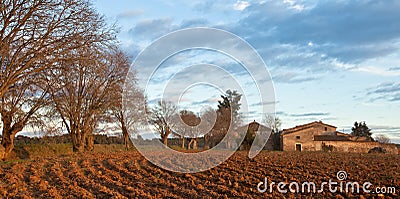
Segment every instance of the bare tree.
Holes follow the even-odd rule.
[[[174,131],[173,129],[172,135],[181,139],[181,148],[184,149],[185,147],[185,142],[187,135],[188,137],[189,131],[188,125],[182,120],[187,120],[185,116],[189,114],[189,112],[195,114],[192,112],[187,110],[183,110],[179,112],[179,115],[175,115],[173,121],[175,124]]]
[[[40,115],[36,112],[44,106],[49,103],[48,96],[47,92],[42,89],[42,87],[44,84],[41,78],[36,75],[34,77],[32,73],[27,79],[21,80],[8,92],[1,98],[0,111],[2,122],[3,123],[2,127],[2,145],[5,149],[4,154],[2,158],[3,160],[8,159],[9,156],[14,147],[14,139],[17,133],[23,130],[24,127],[29,123],[33,124],[37,124],[40,120]]]
[[[269,114],[266,114],[264,120],[264,124],[265,122],[266,126],[273,130],[273,133],[278,133],[282,123],[281,122],[280,118],[279,117],[275,117]]]
[[[178,128],[174,128],[179,130],[178,134],[180,135],[182,142],[182,148],[185,148],[185,143],[184,145],[185,137],[186,137],[190,138],[190,142],[188,144],[188,149],[190,149],[191,145],[193,149],[197,149],[197,138],[199,135],[199,129],[198,125],[200,124],[200,119],[194,112],[186,110],[181,110],[178,119],[182,121],[176,121],[176,127],[180,127]]]
[[[0,0],[0,77],[0,86],[1,110],[3,126],[3,135],[2,144],[6,149],[6,156],[11,152],[15,135],[20,131],[30,122],[34,121],[38,110],[46,103],[47,91],[36,81],[39,76],[63,62],[80,58],[74,52],[84,46],[87,46],[94,42],[109,40],[113,37],[113,31],[106,31],[104,21],[91,7],[88,1],[82,0],[37,0],[33,1],[27,0]]]
[[[92,151],[93,147],[92,135],[101,117],[111,108],[114,101],[113,91],[117,89],[125,77],[125,70],[121,69],[126,67],[123,57],[125,54],[117,49],[106,49],[87,47],[78,52],[85,59],[66,62],[63,62],[61,67],[56,70],[52,71],[52,78],[53,82],[48,86],[52,97],[53,107],[65,128],[72,138],[73,150],[76,152],[82,152],[85,148]]]
[[[382,144],[386,144],[391,143],[390,137],[389,139],[386,135],[381,134],[376,136],[375,135],[375,140]]]
[[[70,59],[70,57],[65,56],[66,51],[77,49],[88,44],[87,40],[98,40],[110,35],[108,31],[99,33],[98,28],[103,25],[104,21],[90,6],[88,1],[82,0],[37,0],[33,1],[29,0],[0,0],[0,64],[1,68],[0,81],[0,97],[6,94],[18,81],[26,78],[31,75],[52,67],[56,63],[63,60]]]
[[[119,128],[121,129],[124,140],[125,149],[128,150],[132,144],[130,138],[131,133],[136,132],[139,127],[146,121],[146,117],[147,107],[146,99],[142,90],[138,87],[137,82],[136,75],[135,71],[130,71],[127,75],[124,83],[119,85],[117,89],[115,90],[114,95],[115,100],[112,106],[112,115],[116,118]],[[128,61],[125,65],[129,66]]]
[[[150,121],[154,127],[156,131],[160,134],[162,141],[165,146],[167,146],[168,138],[168,136],[172,133],[172,129],[176,128],[175,127],[175,123],[174,120],[177,114],[177,107],[174,103],[167,101],[159,101],[156,106],[152,108],[150,113],[149,116]]]
[[[279,117],[276,117],[269,114],[266,114],[264,120],[264,122],[268,128],[272,130],[270,137],[267,139],[272,139],[273,145],[273,149],[276,150],[281,150],[282,145],[283,145],[281,136],[279,131],[282,123]],[[269,134],[269,131],[268,132]]]
[[[212,131],[216,123],[217,117],[217,115],[216,110],[215,110],[211,108],[207,108],[207,109],[201,111],[200,116],[201,120],[199,126],[199,131],[204,137],[204,148],[207,149],[209,148]]]

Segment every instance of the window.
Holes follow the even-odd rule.
[[[300,136],[296,136],[296,139],[300,139]]]
[[[327,127],[325,127],[325,131],[327,131]]]

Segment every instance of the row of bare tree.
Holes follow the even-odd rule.
[[[161,101],[149,111],[149,120],[159,134],[164,145],[167,145],[168,137],[173,136],[181,138],[181,147],[185,149],[185,140],[189,138],[190,142],[186,145],[190,148],[197,149],[197,138],[204,136],[206,148],[212,147],[220,143],[227,133],[229,128],[235,128],[241,125],[241,119],[239,114],[241,94],[236,91],[227,90],[225,94],[221,96],[223,100],[219,101],[218,108],[215,110],[211,108],[206,109],[197,114],[188,110],[184,110],[178,111],[178,107],[171,102],[165,101]],[[228,140],[226,147],[231,148],[230,143],[234,142],[234,140]],[[234,136],[230,139],[236,139]]]
[[[204,126],[209,124],[202,123],[200,126],[201,118],[193,112],[188,110],[182,110],[178,112],[178,107],[174,103],[167,101],[159,101],[157,105],[152,108],[149,115],[149,119],[151,123],[154,127],[155,131],[160,134],[163,144],[167,146],[168,137],[172,135],[181,138],[182,148],[185,148],[185,140],[190,137],[191,141],[188,147],[189,147],[191,143],[193,148],[197,148],[196,138],[200,136],[201,132],[205,132]],[[208,114],[207,110],[201,115]]]
[[[130,112],[122,110],[122,88],[129,69],[129,57],[120,50],[116,38],[117,30],[115,26],[108,25],[87,0],[0,0],[0,102],[0,109],[2,132],[3,159],[7,159],[14,146],[14,136],[28,125],[51,133],[64,131],[71,135],[74,151],[92,150],[93,146],[92,135],[98,125],[105,121],[116,120],[124,133],[125,139],[129,140],[128,132],[137,120],[135,116],[141,112],[135,111]],[[128,93],[128,98],[141,98],[137,102],[145,102],[142,91],[135,88]],[[128,87],[135,87],[136,81],[126,82]],[[133,80],[136,74],[130,73],[130,79]],[[144,104],[131,104],[138,107]]]
[[[0,109],[2,136],[3,159],[7,159],[12,151],[16,134],[28,126],[49,134],[63,132],[68,133],[72,138],[73,151],[80,152],[93,149],[93,133],[99,131],[100,127],[110,123],[117,124],[123,133],[126,148],[129,148],[130,138],[130,133],[135,131],[139,124],[149,120],[161,137],[166,146],[169,135],[173,135],[181,137],[183,147],[186,138],[192,138],[188,146],[197,147],[197,137],[204,135],[206,141],[211,143],[211,147],[223,139],[232,121],[237,126],[240,120],[239,112],[241,95],[234,91],[228,91],[219,104],[217,110],[209,109],[197,115],[190,111],[184,110],[177,114],[177,107],[173,103],[160,101],[158,105],[148,111],[144,94],[137,86],[136,73],[129,70],[129,57],[119,49],[118,42],[116,38],[117,30],[115,26],[107,24],[104,19],[93,7],[88,0],[0,0]],[[123,104],[122,97],[126,99]]]

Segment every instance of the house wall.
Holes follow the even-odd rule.
[[[312,127],[314,129],[315,135],[319,135],[323,132],[336,132],[336,127],[327,126],[322,124],[317,124]]]
[[[298,130],[287,134],[283,134],[282,139],[283,143],[282,144],[283,147],[282,150],[287,151],[296,151],[296,144],[301,144],[301,151],[322,151],[322,143],[325,143],[326,146],[331,145],[334,147],[334,151],[343,152],[368,153],[372,148],[376,147],[380,147],[385,148],[387,153],[394,154],[399,154],[399,149],[393,144],[381,144],[377,142],[363,141],[364,142],[348,141],[314,141],[314,135],[320,135],[326,132],[335,132],[336,128],[328,126],[321,124],[315,124],[308,128],[301,129],[301,127],[290,130]],[[297,138],[298,135],[301,138]]]
[[[367,153],[374,147],[381,147],[385,149],[387,153],[394,154],[400,154],[400,149],[397,148],[395,144],[381,144],[377,142],[367,141],[314,141],[314,135],[320,135],[325,133],[323,132],[336,132],[336,127],[328,126],[321,123],[316,123],[311,126],[307,128],[302,127],[294,128],[290,129],[286,135],[284,130],[281,141],[282,151],[296,151],[296,144],[301,144],[301,151],[322,151],[322,142],[326,145],[331,145],[334,147],[334,151],[341,152]],[[301,138],[297,138],[298,135]]]
[[[386,153],[391,154],[400,154],[398,149],[397,149],[396,145],[392,144],[381,144],[377,142],[365,142],[343,141],[313,141],[311,131],[307,132],[304,132],[300,140],[293,139],[296,135],[302,133],[293,133],[293,136],[284,137],[283,143],[284,151],[296,151],[295,145],[298,143],[302,145],[302,151],[322,151],[322,147],[323,143],[328,146],[328,145],[332,145],[334,147],[334,151],[339,152],[367,153],[374,147],[381,147],[386,149]]]
[[[315,129],[309,128],[308,129],[304,129],[299,131],[284,135],[283,136],[283,151],[295,151],[296,149],[296,144],[298,144],[298,143],[302,145],[302,151],[305,150],[312,150],[313,144],[313,136],[315,132]],[[295,138],[300,135],[300,139]]]
[[[364,153],[368,153],[372,148],[377,147],[381,147],[385,149],[387,153],[392,154],[398,154],[398,150],[395,144],[381,144],[377,142],[364,142],[344,141],[314,141],[315,145],[315,149],[318,151],[322,150],[322,143],[325,143],[325,145],[331,145],[334,147],[334,151],[341,152],[345,152]]]
[[[271,134],[268,139],[266,144],[265,145],[263,149],[266,150],[273,150],[277,147],[275,146],[277,141],[277,139],[276,141],[277,137],[278,136],[274,136],[274,135],[271,131]]]
[[[288,133],[283,135],[283,149],[281,150],[288,151],[295,151],[296,149],[296,144],[301,144],[302,146],[302,151],[315,151],[317,150],[313,140],[314,136],[315,135],[319,135],[324,132],[335,132],[337,128],[321,124],[315,124],[311,127],[302,129],[300,128],[295,132]],[[297,136],[300,136],[300,139],[297,139]]]

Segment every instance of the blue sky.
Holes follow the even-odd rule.
[[[400,1],[393,0],[381,1],[306,1],[286,0],[234,1],[230,0],[213,1],[209,0],[173,1],[150,0],[146,1],[118,1],[98,0],[93,3],[100,13],[104,14],[109,22],[117,24],[121,29],[119,36],[122,47],[134,57],[154,40],[170,32],[184,28],[197,27],[214,27],[234,33],[244,39],[256,49],[266,64],[274,82],[276,103],[275,105],[277,116],[281,118],[283,129],[318,120],[337,126],[339,130],[348,133],[354,121],[365,121],[375,134],[385,134],[394,142],[400,143],[400,20]],[[185,106],[194,107],[200,103],[213,105],[218,98],[218,89],[204,88],[192,90],[191,95],[186,96]],[[196,53],[195,60],[208,59],[213,56],[208,52]],[[190,51],[182,54],[180,61],[193,56]],[[167,76],[173,72],[165,69],[160,76]],[[156,91],[158,86],[162,85],[162,81],[154,84]],[[225,62],[234,69],[235,63]],[[222,54],[215,59],[225,59]],[[208,94],[205,98],[204,91]]]

